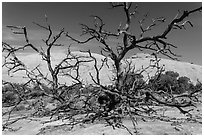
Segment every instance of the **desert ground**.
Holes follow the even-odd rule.
[[[30,110],[17,110],[11,115],[10,122],[17,120],[15,123],[9,125],[8,128],[1,132],[4,135],[129,135],[129,133],[126,129],[122,128],[117,128],[113,129],[112,127],[107,125],[104,121],[97,121],[93,123],[80,124],[75,126],[72,128],[68,124],[69,120],[56,120],[56,118],[44,117],[31,117],[29,113],[32,113],[32,109]],[[192,118],[189,118],[189,116],[181,114],[177,109],[168,107],[160,107],[157,116],[156,114],[154,119],[147,116],[145,117],[138,116],[137,130],[136,134],[143,135],[202,135],[202,107],[198,106],[193,112]],[[130,129],[133,133],[133,127],[131,122],[128,118],[123,120],[124,125]],[[4,115],[2,119],[3,124],[7,119],[8,115]],[[51,108],[53,104],[48,103],[46,106]],[[9,109],[10,108],[3,108],[3,112]],[[20,117],[23,119],[19,119]]]

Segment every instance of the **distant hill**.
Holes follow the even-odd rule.
[[[199,81],[202,81],[202,66],[193,64],[187,62],[183,62],[167,59],[159,58],[161,59],[159,63],[161,67],[163,65],[165,69],[165,71],[174,71],[179,73],[179,76],[186,76],[190,78],[191,80],[191,82],[196,83],[198,78]],[[127,59],[132,61],[132,62],[138,69],[142,67],[148,66],[150,62],[150,59],[154,59],[153,56],[152,56],[148,54],[140,53],[133,56],[129,59]],[[149,75],[154,75],[154,70],[153,72]],[[149,72],[151,71],[150,69]]]
[[[186,62],[182,62],[166,59],[161,59],[160,64],[161,65],[163,65],[166,71],[171,70],[179,73],[180,76],[186,76],[190,78],[193,83],[196,83],[197,79],[202,82],[202,66],[191,64]],[[19,55],[19,57],[30,69],[35,67],[40,64],[40,68],[45,75],[48,74],[48,70],[46,65],[45,62],[43,62],[41,57],[37,54],[33,54],[25,55],[21,54],[23,55]],[[88,63],[83,63],[80,68],[80,78],[83,80],[84,84],[89,84],[94,82],[92,81],[89,73],[91,73],[94,77],[96,73],[94,67],[94,63],[93,61]],[[149,65],[150,61],[150,60],[154,58],[149,54],[139,53],[127,59],[127,61],[132,61],[132,65],[135,65],[136,69],[140,69],[142,66],[145,67]],[[107,61],[108,66],[106,65],[101,69],[100,74],[101,83],[104,84],[111,84],[111,79],[114,75],[113,71],[113,63],[111,59],[108,59],[108,63]],[[19,72],[15,74],[11,77],[8,76],[5,68],[3,68],[2,71],[2,79],[8,81],[19,83],[25,82],[27,80],[22,77],[26,74],[23,72]],[[51,58],[52,62],[52,66],[57,65],[66,55],[63,53],[53,53]],[[73,81],[68,77],[59,77],[59,82],[64,83],[71,84]],[[100,66],[102,62],[101,60],[105,58],[104,56],[98,54],[92,53],[92,55],[96,58],[98,62],[98,66]],[[147,77],[147,73],[149,73],[150,76],[154,75],[155,71],[156,70],[152,70],[148,69],[146,73],[143,74],[146,79]],[[73,52],[71,53],[77,56],[88,56],[88,53],[77,52]],[[125,61],[123,61],[123,66],[125,66]],[[86,58],[86,60],[91,60],[88,58]],[[49,74],[48,77],[50,77]]]

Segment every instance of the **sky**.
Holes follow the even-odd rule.
[[[11,30],[6,27],[6,25],[26,26],[28,30],[28,35],[31,42],[37,47],[45,47],[44,42],[43,44],[42,39],[46,39],[48,33],[37,26],[32,22],[36,22],[40,24],[45,25],[45,14],[48,18],[48,21],[51,26],[53,30],[54,34],[56,34],[63,28],[72,36],[81,40],[85,40],[87,36],[80,37],[82,30],[80,26],[80,23],[86,24],[93,27],[93,18],[90,17],[90,15],[96,15],[102,18],[105,24],[105,29],[113,32],[117,32],[117,29],[120,23],[125,24],[125,15],[122,9],[118,8],[114,9],[111,8],[109,3],[101,2],[78,2],[74,3],[68,2],[53,2],[45,3],[39,2],[35,3],[29,2],[20,2],[16,3],[12,2],[2,2],[2,40],[12,45],[19,46],[25,44],[23,37],[18,35],[14,35]],[[196,12],[188,17],[186,20],[190,20],[194,27],[186,26],[186,30],[173,30],[168,36],[168,42],[171,42],[179,48],[172,50],[176,53],[183,56],[179,60],[196,64],[202,65],[202,16],[200,12]],[[138,36],[140,32],[138,25],[138,21],[142,19],[146,14],[148,15],[144,26],[150,25],[152,18],[161,17],[166,17],[166,23],[161,24],[146,35],[154,35],[161,34],[167,26],[170,21],[175,17],[179,9],[180,11],[187,10],[191,10],[202,6],[201,2],[173,2],[169,3],[165,2],[160,3],[158,2],[147,2],[143,3],[133,3],[138,5],[138,12],[135,16],[132,21],[130,32]],[[92,52],[100,53],[100,49],[99,46],[102,46],[96,41],[92,41],[84,45],[80,45],[75,43],[66,37],[62,37],[59,42],[65,45],[62,47],[54,48],[53,52],[64,52],[69,45],[72,43],[71,50],[75,51],[80,50],[86,50],[91,49]],[[111,39],[109,43],[113,47],[122,40]],[[33,52],[29,49],[22,52],[26,54],[30,54]],[[127,54],[131,55],[141,51],[134,50]]]

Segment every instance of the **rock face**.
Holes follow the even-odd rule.
[[[159,64],[164,66],[165,70],[166,71],[171,70],[179,73],[179,76],[186,76],[190,78],[193,83],[196,83],[197,79],[202,82],[202,66],[191,64],[186,62],[182,62],[166,59],[161,58]],[[31,54],[29,55],[19,55],[19,58],[31,69],[35,67],[40,64],[40,68],[41,70],[45,75],[48,74],[48,78],[50,78],[46,64],[39,55],[35,54]],[[141,67],[145,67],[149,65],[151,61],[150,60],[154,58],[149,54],[139,53],[123,61],[123,65],[124,67],[126,61],[130,62],[131,61],[133,66],[135,66],[136,70],[141,69]],[[84,84],[88,84],[93,83],[93,82],[90,75],[92,75],[95,79],[96,73],[96,72],[94,68],[94,61],[86,63],[82,63],[79,69],[80,73],[80,79],[82,79]],[[111,84],[111,80],[114,76],[113,62],[111,59],[107,58],[107,65],[104,65],[100,72],[100,76],[101,84],[105,84],[106,85]],[[7,72],[5,68],[3,68],[2,71],[2,79],[8,81],[19,83],[27,81],[26,80],[26,79],[22,77],[26,74],[23,72],[19,72],[15,74],[12,75],[12,77],[8,76]],[[57,65],[66,55],[63,53],[53,53],[51,58],[53,67]],[[59,76],[59,82],[62,83],[70,84],[74,81],[71,79],[72,78]],[[97,60],[97,66],[100,67],[102,63],[102,61],[105,57],[101,55],[93,53],[92,54]],[[88,57],[88,53],[76,52],[72,52],[73,55],[79,56]],[[143,74],[146,79],[147,77],[147,72],[151,76],[155,74],[155,70],[148,69],[144,74]],[[83,60],[89,60],[92,58],[86,58]]]
[[[180,74],[178,75],[181,76],[185,76],[190,78],[191,80],[191,82],[196,83],[197,81],[198,80],[202,82],[202,66],[197,65],[185,62],[183,62],[172,60],[160,58],[161,59],[159,63],[160,66],[164,66],[166,72],[167,71],[174,71]],[[135,65],[137,69],[141,68],[142,66],[145,67],[149,65],[151,59],[154,59],[153,56],[152,56],[148,54],[140,53],[133,56],[129,59],[127,60],[131,60],[134,65]],[[151,70],[148,70],[149,73],[150,71],[150,75],[154,75],[154,70],[151,74]],[[144,75],[146,75],[145,73]]]

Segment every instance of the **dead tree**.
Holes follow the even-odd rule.
[[[9,25],[7,27],[11,29],[14,34],[23,36],[25,39],[25,44],[21,46],[17,46],[17,47],[5,42],[2,42],[2,51],[4,54],[4,60],[2,67],[8,69],[8,75],[14,74],[18,72],[24,72],[25,76],[22,77],[28,81],[24,83],[25,86],[30,85],[37,84],[41,89],[44,95],[58,101],[61,105],[59,106],[65,105],[68,99],[66,95],[68,91],[78,86],[82,89],[82,80],[79,74],[79,68],[82,64],[87,62],[91,62],[92,60],[83,56],[77,55],[72,54],[68,46],[67,49],[67,53],[63,59],[54,66],[51,58],[52,54],[51,51],[53,47],[57,47],[64,46],[58,42],[60,38],[64,36],[64,29],[61,29],[56,35],[53,31],[46,18],[46,26],[34,22],[34,24],[48,32],[46,39],[43,39],[44,47],[40,47],[31,43],[27,32],[27,28],[25,27]],[[40,64],[31,69],[19,58],[17,53],[25,50],[29,48],[34,52],[38,54],[42,59],[42,61],[47,65],[48,72],[43,72],[40,67]],[[74,82],[70,85],[65,84],[59,82],[59,76],[67,77]],[[21,101],[27,100],[24,95],[24,98],[21,97],[22,91],[16,91],[21,98],[18,103],[14,107],[14,108],[21,103]],[[45,92],[43,85],[46,85],[50,90],[49,92]],[[54,110],[52,110],[54,115],[59,109],[58,108]],[[12,82],[3,82],[9,84],[13,86]],[[13,109],[9,113],[9,118],[11,113]]]
[[[102,45],[101,50],[101,54],[109,57],[114,63],[115,75],[114,83],[114,88],[110,89],[100,83],[100,79],[98,74],[100,73],[100,69],[95,67],[97,74],[95,80],[91,74],[91,76],[94,82],[102,88],[105,92],[113,94],[119,96],[123,101],[125,97],[128,100],[136,100],[139,98],[138,96],[134,97],[134,96],[123,93],[124,79],[124,69],[121,67],[123,59],[128,52],[134,49],[138,49],[142,51],[146,50],[151,51],[153,56],[155,56],[155,63],[154,67],[158,69],[157,74],[164,72],[161,66],[158,66],[159,62],[158,55],[160,54],[176,61],[180,56],[173,52],[172,48],[178,48],[175,45],[167,41],[169,33],[173,33],[173,29],[185,29],[189,24],[192,28],[193,26],[190,20],[187,20],[186,18],[197,12],[201,12],[202,8],[201,7],[187,11],[183,11],[182,13],[178,13],[168,24],[166,28],[162,33],[156,35],[150,36],[143,36],[149,31],[153,31],[158,24],[166,22],[166,18],[162,17],[154,18],[149,26],[146,27],[143,25],[146,18],[146,16],[141,20],[137,21],[139,22],[140,34],[138,37],[131,33],[130,26],[134,23],[130,22],[137,12],[137,8],[138,6],[133,3],[111,3],[111,8],[121,8],[125,14],[124,27],[120,24],[118,28],[115,32],[106,31],[105,27],[106,25],[101,17],[94,15],[90,16],[94,18],[94,27],[85,24],[81,24],[82,30],[82,35],[87,35],[90,37],[83,41],[73,38],[67,31],[66,35],[68,38],[80,44],[85,44],[92,40],[96,40]],[[154,96],[155,91],[152,91],[145,87],[143,91],[146,96],[145,99],[146,101],[151,100],[159,104],[178,108],[184,115],[187,111],[181,109],[189,106],[193,106],[192,102],[178,103],[171,102],[171,103],[159,100],[156,96]],[[117,39],[119,38],[123,39],[121,45],[116,45],[116,51],[112,45],[108,43],[109,39]],[[143,68],[141,72],[145,71],[147,69]],[[89,51],[90,57],[92,57],[90,53]],[[95,60],[95,66],[97,63]],[[122,102],[128,104],[127,102]],[[131,117],[131,111],[130,115]]]
[[[130,27],[132,24],[132,19],[137,12],[137,5],[134,3],[111,3],[111,8],[121,8],[125,14],[124,27],[120,24],[116,32],[105,31],[105,22],[99,16],[93,15],[94,21],[94,27],[91,27],[85,24],[81,24],[82,28],[82,35],[87,35],[91,37],[83,41],[76,39],[62,29],[55,35],[54,34],[51,27],[48,23],[46,17],[46,26],[37,23],[33,23],[48,32],[48,37],[42,41],[45,43],[45,51],[42,47],[41,49],[31,43],[28,37],[26,27],[12,26],[6,26],[14,30],[15,28],[14,34],[24,35],[25,41],[25,45],[19,47],[15,47],[5,42],[2,43],[3,48],[3,52],[7,53],[3,67],[7,67],[9,73],[15,73],[19,71],[24,71],[28,79],[29,79],[27,83],[34,82],[38,83],[40,86],[43,81],[46,81],[51,87],[51,93],[46,95],[59,101],[61,105],[55,109],[53,115],[59,112],[73,112],[66,117],[70,119],[70,125],[74,125],[91,121],[93,122],[97,119],[103,119],[114,128],[119,127],[125,128],[131,134],[133,134],[126,126],[122,124],[121,119],[126,116],[130,117],[134,127],[135,131],[137,131],[136,127],[137,121],[135,116],[144,113],[152,113],[155,111],[148,102],[151,101],[151,103],[178,108],[183,114],[188,113],[188,110],[182,109],[194,105],[191,100],[186,102],[169,102],[161,100],[156,96],[157,92],[151,90],[145,86],[146,82],[140,85],[138,82],[140,74],[144,72],[149,68],[156,68],[158,77],[163,71],[163,67],[159,65],[159,60],[158,55],[161,54],[172,59],[177,59],[178,55],[173,52],[172,48],[177,48],[175,45],[167,41],[168,35],[170,33],[175,29],[184,29],[188,24],[193,27],[191,21],[185,19],[194,13],[201,11],[202,7],[181,13],[182,14],[177,14],[173,20],[169,22],[165,30],[160,34],[152,36],[143,36],[149,31],[153,31],[158,24],[166,21],[165,17],[161,17],[153,19],[150,25],[146,27],[143,26],[146,17],[139,21],[140,35],[136,36],[131,33]],[[95,40],[102,44],[101,50],[101,54],[110,57],[103,60],[101,66],[97,66],[99,65],[95,57],[88,51],[88,59],[83,60],[84,57],[75,56],[68,50],[67,56],[59,63],[55,66],[52,65],[51,54],[51,49],[56,46],[64,46],[57,42],[64,35],[79,44],[84,44],[90,42],[91,40]],[[90,62],[94,60],[94,68],[96,72],[96,76],[90,73],[90,76],[97,87],[91,88],[94,90],[90,93],[84,93],[74,94],[74,98],[66,100],[63,96],[64,93],[76,85],[81,85],[82,83],[79,74],[79,68],[82,63]],[[131,66],[131,62],[127,62],[127,70],[122,67],[125,55],[133,49],[138,49],[142,51],[150,50],[155,59],[152,60],[153,64],[150,64],[147,68],[143,68],[135,74],[134,66]],[[24,63],[20,60],[15,53],[28,47],[40,55],[47,65],[51,78],[51,79],[40,70],[38,65],[33,70],[29,70]],[[103,66],[107,64],[107,59],[111,59],[113,61],[113,65],[115,76],[113,79],[114,85],[110,86],[102,85],[100,78],[100,72]],[[70,86],[59,83],[59,75],[71,77],[76,83]],[[116,46],[115,49],[108,43],[108,39],[122,39],[122,43]],[[183,96],[190,98],[202,90],[201,89],[187,95],[173,96],[168,100],[172,100]],[[77,119],[72,117],[78,114],[86,114],[84,118]],[[76,75],[72,75],[67,71],[76,71]],[[98,96],[99,92],[103,92],[107,96]],[[101,105],[105,104],[108,109],[103,109]],[[132,80],[131,85],[127,84],[128,79]],[[98,98],[99,107],[98,105],[93,98]],[[75,60],[75,63],[70,64],[70,60]],[[84,102],[77,106],[76,102]]]

